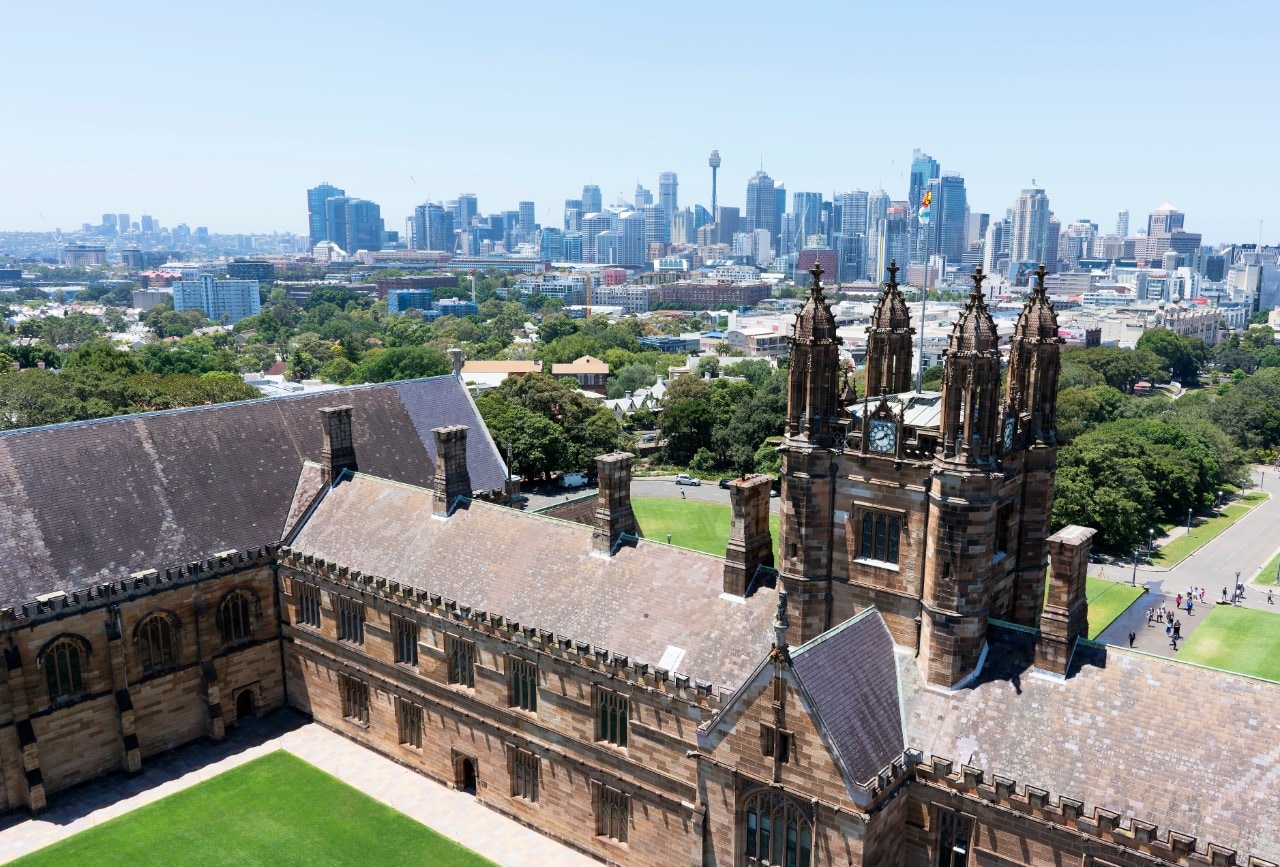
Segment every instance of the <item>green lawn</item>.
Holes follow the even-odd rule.
[[[1197,663],[1219,669],[1280,682],[1280,615],[1267,611],[1219,605],[1213,605],[1204,621],[1189,635],[1177,656],[1179,660]]]
[[[1173,567],[1207,543],[1248,513],[1259,503],[1266,499],[1268,495],[1258,492],[1253,492],[1241,498],[1237,503],[1223,507],[1217,515],[1193,524],[1191,534],[1181,536],[1162,546],[1152,559],[1154,566]]]
[[[633,498],[632,505],[638,523],[645,538],[666,543],[669,533],[671,544],[724,557],[731,525],[731,508],[727,505],[703,501],[666,498]],[[770,527],[774,548],[775,563],[778,562],[779,522],[777,514],[770,514]]]
[[[1277,573],[1280,568],[1280,553],[1277,553],[1268,564],[1265,565],[1253,580],[1253,583],[1262,586],[1275,586]]]
[[[491,865],[489,861],[289,754],[280,750],[55,844],[13,863],[24,865],[147,865],[151,864],[252,865],[380,864]]]
[[[1089,639],[1094,639],[1103,631],[1138,598],[1143,594],[1143,588],[1095,577],[1086,577],[1086,595],[1088,602]]]

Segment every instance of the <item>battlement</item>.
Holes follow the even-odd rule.
[[[17,607],[0,608],[0,630],[24,628],[110,605],[124,603],[137,598],[258,566],[270,565],[279,545],[273,543],[268,545],[219,552],[207,558],[160,570],[152,569],[132,573],[127,577],[99,583],[90,587],[69,592],[55,591],[38,597]]]
[[[956,770],[951,760],[935,756],[926,759],[920,751],[909,749],[903,753],[904,762],[915,769],[915,779],[967,798],[975,799],[1067,830],[1086,834],[1128,849],[1180,865],[1212,865],[1216,867],[1277,867],[1274,863],[1252,856],[1241,862],[1236,850],[1207,841],[1201,850],[1197,837],[1168,829],[1162,835],[1158,826],[1133,818],[1126,823],[1118,813],[1095,805],[1091,810],[1081,801],[1060,794],[1055,801],[1048,791],[1031,785],[1019,786],[1017,781],[994,773],[989,780],[983,770],[965,765]]]
[[[505,642],[532,648],[565,662],[608,674],[613,680],[627,682],[650,693],[659,693],[670,699],[712,710],[719,709],[730,691],[717,689],[711,682],[667,669],[563,634],[525,624],[504,615],[475,608],[437,594],[379,576],[367,574],[310,554],[302,554],[285,545],[279,552],[281,568],[299,573],[312,575],[334,583],[343,584],[398,605],[409,607],[442,621],[460,624]]]

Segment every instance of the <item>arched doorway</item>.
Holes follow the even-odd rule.
[[[237,695],[235,703],[235,711],[237,721],[251,717],[255,715],[255,703],[253,691],[250,689],[244,689]]]
[[[475,760],[467,756],[456,756],[455,761],[455,785],[458,790],[470,795],[476,795],[478,775]]]

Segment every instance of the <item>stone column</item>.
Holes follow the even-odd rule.
[[[473,492],[467,464],[466,445],[468,427],[464,425],[453,425],[433,429],[436,451],[436,464],[433,484],[436,514],[447,515],[459,497],[471,497]]]
[[[729,487],[732,511],[731,531],[726,552],[723,583],[724,592],[744,597],[759,566],[774,566],[774,561],[769,523],[769,494],[772,480],[768,475],[758,474],[731,481]]]
[[[325,407],[319,410],[322,418],[323,440],[321,462],[324,484],[331,485],[345,468],[355,472],[358,468],[354,449],[352,427],[352,406]]]
[[[1086,583],[1088,556],[1096,529],[1069,525],[1048,539],[1051,572],[1049,596],[1040,620],[1040,635],[1036,650],[1036,667],[1061,675],[1066,674],[1077,639],[1088,634]]]
[[[596,457],[598,484],[597,504],[594,518],[593,551],[606,556],[610,555],[622,534],[638,535],[630,498],[631,465],[634,455],[624,452],[615,452]]]

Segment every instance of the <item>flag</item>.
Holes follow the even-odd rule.
[[[919,223],[924,224],[929,223],[931,215],[932,194],[932,190],[926,190],[921,200],[918,215]]]

